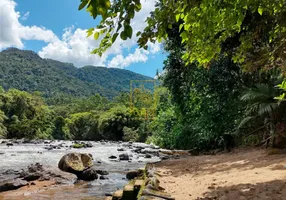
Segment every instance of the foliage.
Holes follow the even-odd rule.
[[[164,108],[158,109],[156,118],[153,120],[151,124],[152,136],[148,137],[147,142],[156,144],[162,147],[170,148],[171,149],[183,147],[183,141],[185,140],[181,140],[180,146],[179,143],[179,136],[181,135],[183,126],[182,125],[179,120],[176,113],[174,105],[172,105],[169,98],[167,102],[160,102],[161,106]]]
[[[274,99],[276,99],[280,101],[281,102],[286,100],[286,80],[284,80],[281,84],[277,85],[279,86],[277,87],[285,92],[283,93],[279,96]]]
[[[130,93],[125,92],[121,92],[118,96],[114,97],[112,103],[111,101],[111,105],[112,107],[118,105],[123,105],[127,107],[130,106]]]
[[[67,124],[68,129],[69,127],[69,135],[70,133],[72,139],[77,140],[97,140],[101,139],[101,138],[98,131],[98,120],[99,116],[94,113],[86,112],[81,112],[83,113],[78,113],[72,114],[69,119],[68,117]]]
[[[283,120],[283,116],[285,116],[286,110],[286,106],[285,102],[278,104],[274,98],[279,94],[277,89],[273,85],[267,84],[259,84],[254,88],[252,88],[245,92],[245,94],[240,99],[247,102],[247,106],[245,110],[245,118],[240,122],[239,128],[243,127],[251,122],[252,122],[251,126],[255,128],[255,130],[259,130],[264,129],[268,130],[267,138],[271,139],[272,146],[274,146],[274,138],[277,136],[276,125]],[[256,131],[252,131],[253,134]]]
[[[232,1],[228,0],[218,1],[214,1],[204,0],[200,1],[194,0],[160,0],[155,9],[146,20],[147,24],[143,32],[137,32],[139,46],[146,48],[149,41],[154,42],[157,40],[168,39],[168,30],[177,22],[181,22],[180,29],[180,34],[185,51],[183,57],[187,65],[197,61],[201,65],[209,65],[213,59],[218,59],[224,52],[232,58],[234,62],[243,63],[246,69],[250,70],[262,67],[285,66],[284,54],[286,43],[285,37],[286,29],[285,19],[286,9],[286,2],[283,0],[251,0],[247,1],[243,0]],[[140,0],[127,0],[115,1],[111,4],[109,0],[82,0],[79,10],[87,6],[87,11],[95,18],[101,15],[101,20],[96,29],[92,28],[88,30],[88,36],[94,34],[95,39],[100,38],[101,42],[99,48],[94,50],[93,53],[101,54],[116,41],[118,34],[124,40],[131,38],[133,33],[130,21],[134,18],[135,12],[140,10],[141,6]]]
[[[30,138],[61,139],[84,140],[99,140],[104,139],[119,140],[126,139],[142,141],[145,136],[142,120],[137,109],[133,110],[123,105],[129,100],[124,97],[130,97],[123,93],[112,102],[98,94],[87,98],[69,98],[65,100],[66,96],[62,96],[63,99],[57,99],[58,105],[47,106],[41,97],[36,93],[30,93],[13,89],[6,91],[0,88],[0,130],[1,138]]]
[[[66,139],[72,139],[72,135],[71,137],[70,132],[68,125],[67,127],[67,119],[65,119],[65,118],[61,116],[56,116],[58,117],[55,117],[53,124],[54,122],[54,129],[52,133],[52,137],[55,139],[65,140]]]
[[[140,0],[129,0],[113,1],[111,4],[111,0],[81,0],[81,4],[79,6],[79,10],[84,9],[82,8],[87,7],[86,9],[95,20],[99,16],[101,17],[101,21],[99,25],[95,28],[90,28],[87,32],[89,36],[93,35],[94,39],[99,39],[100,35],[104,35],[101,40],[99,48],[94,50],[93,53],[97,53],[101,56],[104,51],[114,43],[119,35],[122,40],[126,40],[127,38],[131,38],[133,34],[133,30],[131,26],[131,21],[134,17],[136,12],[140,11],[142,4],[141,6]]]
[[[260,139],[258,135],[249,135],[251,136],[243,137],[242,136],[243,145],[246,146],[250,146],[254,147],[260,144],[261,138]]]
[[[164,70],[164,74],[161,78],[164,86],[168,88],[171,94],[161,92],[158,105],[157,117],[154,121],[153,134],[152,138],[158,141],[160,145],[170,148],[201,149],[211,149],[225,146],[224,143],[223,135],[234,132],[236,128],[237,121],[242,115],[241,111],[243,104],[239,99],[243,86],[243,78],[239,66],[233,63],[229,57],[221,56],[218,61],[213,61],[208,69],[198,68],[196,62],[186,67],[182,55],[185,49],[181,43],[182,38],[178,35],[180,24],[174,24],[173,29],[168,32],[168,39],[165,44],[165,48],[169,53],[168,57],[165,62]]]
[[[12,89],[4,93],[0,93],[1,103],[1,109],[6,117],[3,122],[4,125],[7,129],[7,138],[20,138],[24,137],[31,138],[48,138],[51,134],[53,129],[52,116],[51,110],[46,106],[44,104],[43,100],[38,95],[25,92],[14,89]]]
[[[120,140],[122,139],[124,135],[123,128],[126,127],[136,129],[139,127],[140,123],[140,119],[137,113],[138,112],[133,112],[128,108],[124,106],[118,106],[112,108],[106,112],[101,115],[99,119],[99,129],[101,134],[104,139],[115,140]]]
[[[124,127],[123,130],[123,138],[121,138],[125,141],[130,141],[135,142],[139,140],[138,136],[139,136],[138,130],[134,130],[134,128],[132,128]]]
[[[139,115],[141,118],[145,118],[147,120],[148,118],[152,118],[155,114],[156,105],[155,98],[155,94],[151,91],[147,89],[142,85],[138,88],[136,88],[133,90],[132,97],[132,107],[138,110],[139,114]]]
[[[6,118],[6,117],[3,111],[0,111],[0,138],[4,138],[7,137],[7,129],[4,124],[4,122]]]

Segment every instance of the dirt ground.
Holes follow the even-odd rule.
[[[266,199],[273,200],[286,200],[286,154],[272,155],[268,155],[265,150],[255,149],[234,150],[230,153],[212,156],[192,156],[176,160],[164,161],[155,165],[158,172],[161,186],[177,200],[262,200]]]

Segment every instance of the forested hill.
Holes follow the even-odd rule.
[[[42,92],[45,97],[50,97],[62,94],[69,94],[75,96],[89,96],[98,93],[103,96],[111,98],[119,94],[119,92],[125,91],[129,91],[130,80],[141,80],[152,79],[152,78],[145,76],[123,69],[88,66],[80,68],[76,68],[73,64],[61,62],[49,59],[44,59],[40,57],[33,51],[21,50],[14,48],[10,48],[1,52],[0,53],[0,84],[4,89],[15,88],[17,89],[31,92],[38,91]]]

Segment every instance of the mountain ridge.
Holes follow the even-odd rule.
[[[130,80],[152,80],[153,78],[136,73],[125,69],[113,68],[108,68],[100,66],[93,66],[89,65],[78,68],[71,63],[57,61],[57,60],[42,58],[36,53],[30,50],[22,50],[15,48],[9,48],[0,52],[0,85],[5,89],[15,88],[21,90],[32,92],[38,91],[42,93],[44,97],[51,97],[60,94],[64,94],[76,96],[90,96],[97,93],[108,98],[112,98],[122,92],[128,92],[129,90]]]

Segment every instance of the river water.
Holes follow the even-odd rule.
[[[111,193],[122,187],[129,181],[125,179],[126,171],[144,167],[147,162],[154,162],[159,161],[159,157],[153,157],[150,159],[145,158],[144,155],[132,152],[131,149],[139,146],[149,148],[150,146],[140,143],[133,143],[132,145],[128,145],[128,143],[96,142],[91,142],[94,147],[80,149],[68,148],[73,143],[70,141],[54,141],[52,144],[57,145],[62,144],[63,148],[59,149],[48,150],[44,149],[50,145],[43,143],[37,144],[15,144],[9,147],[5,144],[2,144],[0,139],[0,171],[4,171],[10,169],[19,170],[27,167],[29,164],[40,163],[46,167],[53,168],[57,168],[57,165],[62,156],[68,153],[73,152],[88,153],[92,154],[97,169],[109,171],[108,180],[98,180],[76,184],[71,183],[67,183],[67,187],[58,187],[42,192],[31,195],[27,195],[24,199],[39,200],[55,199],[58,200],[86,200],[88,199],[103,200],[106,193]],[[123,161],[117,162],[111,161],[108,157],[112,155],[117,156],[122,153],[126,153],[132,156],[132,162]],[[12,200],[14,197],[8,197],[4,200]],[[118,151],[117,148],[123,148],[125,151]]]

